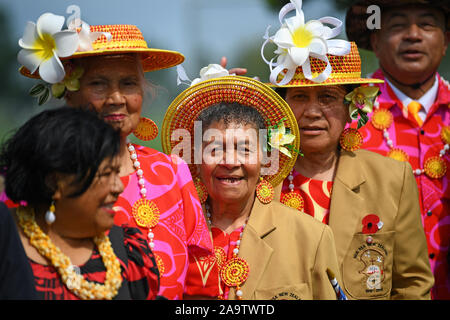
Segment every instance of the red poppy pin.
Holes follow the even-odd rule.
[[[363,228],[362,233],[365,234],[371,234],[375,233],[382,228],[383,224],[383,223],[376,214],[367,214],[362,220]]]

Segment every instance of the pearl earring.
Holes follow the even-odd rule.
[[[56,217],[54,213],[55,211],[55,207],[54,202],[53,200],[50,206],[50,207],[45,214],[45,220],[48,225],[49,225],[53,224],[56,219]]]

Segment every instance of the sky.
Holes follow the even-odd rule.
[[[161,48],[179,51],[184,54],[186,58],[185,64],[188,71],[190,67],[189,61],[195,60],[195,55],[200,54],[215,63],[219,62],[221,56],[227,56],[230,64],[249,40],[254,41],[256,36],[262,40],[266,27],[271,24],[274,33],[279,25],[276,11],[270,10],[265,0],[115,0],[0,0],[0,5],[8,10],[13,24],[14,38],[18,39],[22,36],[25,25],[28,20],[35,22],[42,13],[49,12],[67,17],[66,8],[73,3],[81,8],[81,18],[89,24],[133,24],[140,28],[150,47],[155,43]],[[305,14],[309,19],[334,14],[331,6],[328,1],[307,1],[304,5]]]

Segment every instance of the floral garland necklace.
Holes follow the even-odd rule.
[[[160,215],[160,210],[154,202],[146,199],[147,190],[145,186],[144,172],[141,167],[135,148],[131,143],[127,143],[127,147],[137,175],[141,198],[134,203],[132,209],[132,213],[137,225],[148,229],[148,233],[147,235],[149,243],[149,247],[154,251],[154,237],[153,228],[159,223]],[[155,253],[154,253],[160,275],[162,276],[165,270],[163,260]]]
[[[104,284],[100,284],[88,281],[80,274],[76,273],[69,257],[63,254],[59,248],[55,246],[51,240],[36,223],[35,218],[34,209],[29,207],[21,207],[16,210],[19,221],[19,224],[30,241],[31,245],[36,248],[41,255],[49,260],[61,277],[62,281],[68,289],[81,299],[86,300],[90,299],[105,300],[110,300],[116,296],[122,283],[121,270],[120,263],[113,251],[109,238],[104,234],[100,236],[94,237],[94,241],[99,251],[106,269],[106,276]]]
[[[421,168],[413,169],[414,174],[418,176],[425,172],[428,177],[438,179],[444,177],[448,168],[443,157],[449,149],[450,141],[450,126],[446,126],[442,128],[440,136],[444,145],[440,151],[438,156],[434,156],[430,157],[426,160],[422,169]],[[393,115],[389,110],[377,108],[374,112],[371,121],[374,128],[383,132],[383,137],[390,150],[387,154],[387,156],[401,161],[409,161],[409,156],[405,151],[397,147],[394,147],[393,142],[390,138],[388,130],[393,122]]]
[[[248,263],[242,258],[238,257],[240,245],[242,240],[244,230],[246,226],[248,221],[248,216],[246,221],[243,225],[240,233],[239,238],[236,243],[236,246],[233,250],[233,255],[231,259],[225,261],[226,255],[223,248],[215,247],[215,251],[216,259],[218,265],[220,278],[224,283],[228,287],[236,287],[236,295],[238,300],[242,300],[243,293],[241,289],[241,285],[247,280],[250,271]],[[209,206],[206,202],[205,206],[206,210],[206,219],[210,227],[212,227],[211,216],[209,210]],[[219,296],[219,299],[224,300],[226,292],[225,294]]]

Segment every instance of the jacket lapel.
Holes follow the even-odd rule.
[[[264,240],[263,238],[275,230],[274,219],[271,204],[264,205],[256,198],[251,213],[247,226],[245,228],[240,248],[239,256],[246,260],[249,265],[250,270],[248,280],[242,285],[243,299],[251,299],[265,269],[270,260],[273,250]],[[235,290],[230,290],[229,299],[232,300],[236,298],[235,294]]]
[[[340,156],[336,175],[333,184],[331,201],[330,206],[330,212],[329,225],[332,229],[334,235],[339,265],[341,265],[354,234],[359,227],[361,212],[364,207],[364,198],[359,195],[360,185],[366,181],[365,176],[356,154],[352,152],[342,151]]]

